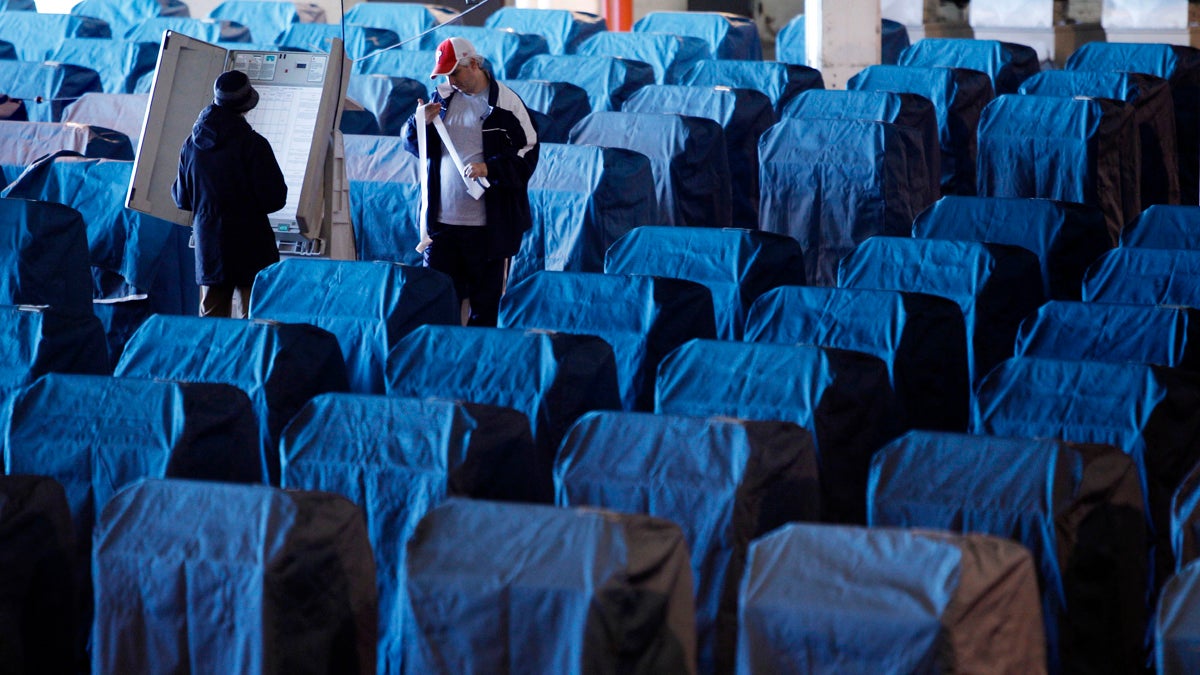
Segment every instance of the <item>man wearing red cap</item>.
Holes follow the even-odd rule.
[[[440,43],[431,78],[446,77],[446,82],[438,86],[429,105],[420,106],[405,127],[407,150],[420,156],[420,135],[425,137],[427,164],[427,192],[423,197],[425,220],[421,224],[427,238],[423,240],[425,265],[451,275],[460,300],[469,302],[468,325],[495,326],[507,275],[509,258],[519,251],[522,236],[532,225],[527,186],[538,160],[538,138],[527,107],[513,91],[490,76],[471,42],[455,36]]]

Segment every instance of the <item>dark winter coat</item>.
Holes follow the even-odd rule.
[[[220,106],[209,105],[199,116],[181,150],[178,174],[171,191],[177,207],[193,212],[192,222],[196,247],[196,280],[199,285],[222,285],[250,286],[259,270],[279,260],[274,234],[267,215],[283,208],[287,197],[287,186],[268,141],[254,130],[241,114]]]
[[[515,92],[489,76],[488,104],[492,109],[482,122],[482,137],[484,161],[487,165],[487,179],[490,184],[484,195],[489,259],[510,258],[518,252],[524,232],[533,226],[528,194],[528,183],[537,165],[539,149],[537,134],[527,108]],[[438,222],[442,144],[438,134],[431,126],[427,131],[429,163],[429,192],[430,196],[426,229],[431,234],[438,233]],[[446,84],[438,86],[431,102],[441,103],[443,118],[456,90]],[[405,128],[406,148],[415,156],[418,152],[415,115],[410,117]]]

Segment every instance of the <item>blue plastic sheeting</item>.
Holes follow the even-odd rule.
[[[160,315],[154,315],[145,321],[128,343],[115,371],[118,376],[155,378],[194,382],[226,383],[239,387],[249,395],[258,415],[263,471],[273,485],[279,482],[278,440],[285,425],[310,397],[327,392],[346,391],[348,387],[345,365],[336,338],[326,331],[307,324],[278,324],[273,322]]]
[[[620,410],[621,403],[613,348],[598,337],[541,331],[440,326],[421,326],[402,339],[389,354],[387,365],[387,394],[395,396],[438,397],[514,408],[528,416],[540,454],[540,465],[532,469],[548,476],[560,441],[578,416],[590,410]]]
[[[507,6],[500,8],[488,16],[485,22],[486,27],[494,29],[506,29],[521,33],[541,35],[546,39],[550,55],[574,54],[582,42],[593,35],[608,30],[603,17],[587,12],[566,10],[521,8]]]
[[[418,218],[420,198],[419,160],[405,149],[403,139],[399,137],[365,136],[344,135],[345,162],[357,258],[361,260],[381,260],[421,266],[423,257],[414,249],[420,241]]]
[[[1178,146],[1176,138],[1175,117],[1172,95],[1167,82],[1159,77],[1138,73],[1116,72],[1048,71],[1036,75],[1025,81],[1018,90],[1021,94],[1074,97],[1081,96],[1116,99],[1131,104],[1140,144],[1141,170],[1140,192],[1143,206],[1155,204],[1178,204],[1180,199]]]
[[[841,264],[838,285],[845,288],[880,289],[926,293],[947,298],[957,303],[963,313],[966,325],[971,381],[975,383],[995,365],[1012,354],[1013,344],[1020,322],[1043,303],[1041,276],[1036,256],[1027,250],[1012,246],[972,242],[876,237],[863,243]]]
[[[363,509],[375,556],[379,594],[379,643],[377,665],[378,673],[402,673],[402,612],[405,578],[405,545],[421,518],[451,494],[484,499],[520,499],[547,492],[543,487],[526,487],[536,477],[527,470],[536,461],[529,422],[522,414],[509,409],[447,401],[332,394],[314,398],[294,418],[282,439],[283,488],[327,491],[345,496]]]
[[[700,38],[707,44],[713,57],[719,59],[761,61],[763,57],[760,37],[757,26],[751,18],[727,12],[655,11],[641,17],[632,26],[633,32],[652,33],[663,33]]]
[[[806,23],[804,14],[800,13],[794,16],[776,35],[776,60],[783,62],[807,66],[806,41]],[[881,20],[881,59],[880,63],[889,65],[896,64],[904,50],[911,45],[907,30],[903,24],[886,18]]]
[[[77,670],[76,651],[77,612],[73,610],[76,590],[71,576],[75,561],[72,547],[74,536],[62,487],[50,478],[38,476],[0,476],[0,549],[4,550],[4,578],[0,582],[0,625],[6,638],[0,645],[0,661],[14,672],[36,671],[68,673]]]
[[[587,91],[592,111],[606,111],[619,110],[627,98],[640,87],[654,83],[654,72],[649,64],[625,58],[572,55],[540,55],[532,58],[521,68],[519,79],[572,83]]]
[[[889,91],[915,94],[925,97],[933,103],[937,115],[941,153],[941,182],[943,194],[974,195],[976,190],[977,130],[983,108],[994,96],[990,80],[985,74],[967,69],[933,67],[925,68],[875,65],[865,68],[847,82],[847,89],[854,90]]]
[[[647,276],[560,272],[540,272],[510,288],[503,298],[499,321],[501,328],[543,329],[591,335],[604,339],[613,348],[623,409],[651,411],[654,405],[654,380],[659,363],[670,351],[693,338],[716,338],[711,295],[707,288],[694,282]]]
[[[680,84],[695,86],[718,86],[753,89],[765,94],[771,101],[777,114],[782,111],[783,107],[796,96],[807,90],[824,88],[824,82],[820,72],[810,67],[783,63],[704,59],[695,63],[683,77]]]
[[[273,43],[291,24],[309,21],[324,23],[324,10],[317,8],[313,12],[313,4],[287,1],[273,2],[238,0],[224,0],[209,12],[209,18],[227,20],[244,26],[250,31],[250,41],[261,43]]]
[[[0,60],[16,60],[17,56],[15,48],[12,43],[0,39]]]
[[[732,672],[736,645],[737,599],[735,594],[750,540],[790,521],[817,520],[819,512],[816,458],[811,435],[795,424],[631,413],[588,413],[577,422],[563,443],[555,468],[556,503],[560,506],[589,506],[658,517],[680,524],[690,552],[696,593],[699,672]]]
[[[611,247],[607,253],[604,271],[612,274],[647,275],[690,280],[707,286],[712,295],[719,339],[741,340],[746,312],[759,295],[775,287],[804,284],[804,261],[798,243],[787,237],[749,230],[648,226],[636,228]]]
[[[91,315],[92,299],[86,227],[78,211],[59,204],[18,199],[0,199],[0,303],[9,304],[49,306],[60,312],[78,315]]]
[[[1081,296],[1083,279],[1089,265],[1110,249],[1112,245],[1102,214],[1097,207],[1043,199],[1001,198],[949,196],[937,202],[918,216],[913,225],[913,237],[923,239],[963,240],[1018,246],[1034,253],[1039,258],[1045,298],[1077,301]]]
[[[602,672],[689,673],[695,670],[694,604],[686,543],[678,526],[665,520],[639,515],[468,500],[452,500],[431,511],[421,522],[408,546],[404,645],[405,671],[416,673],[497,673],[509,670],[532,673],[567,673],[593,668]]]
[[[405,78],[366,74],[353,74],[350,79],[346,96],[358,102],[375,116],[382,135],[401,136],[405,122],[416,110],[418,100],[429,100],[428,80],[421,81]]]
[[[1034,565],[1027,550],[1014,542],[983,535],[956,536],[938,532],[791,524],[752,542],[739,595],[739,637],[737,653],[739,675],[758,673],[824,673],[1045,672],[1045,655]]]
[[[1068,70],[1085,71],[1119,71],[1144,73],[1168,80],[1174,101],[1179,158],[1179,174],[1182,203],[1197,204],[1197,192],[1200,187],[1200,50],[1190,47],[1165,44],[1147,44],[1098,42],[1082,45],[1072,54],[1065,65]]]
[[[15,11],[37,11],[36,6],[33,0],[0,0],[0,10]]]
[[[684,75],[697,61],[714,58],[706,42],[698,38],[669,34],[613,32],[599,32],[581,44],[578,53],[587,56],[610,56],[636,60],[650,65],[654,71],[656,84],[682,84]]]
[[[63,111],[71,102],[89,92],[100,92],[102,88],[100,75],[92,69],[65,64],[42,63],[40,58],[38,63],[19,61],[0,61],[0,91],[15,99],[21,99],[24,103],[29,122],[60,122]]]
[[[928,205],[931,182],[925,157],[920,151],[921,135],[916,129],[886,123],[857,120],[812,119],[781,121],[768,130],[760,140],[760,229],[796,238],[804,250],[807,281],[814,285],[834,285],[839,262],[866,239],[878,235],[908,235],[915,216]]]
[[[391,47],[399,42],[398,35],[390,30],[353,25],[308,23],[292,24],[275,40],[281,49],[291,49],[301,51],[328,53],[333,39],[342,39],[344,34],[344,43],[346,56],[352,59],[363,58],[379,50]]]
[[[378,74],[411,79],[428,84],[431,91],[436,82],[429,77],[436,61],[436,52],[412,50],[397,48],[384,51],[374,52],[365,59],[355,61],[352,65],[353,73]],[[372,6],[376,3],[362,3],[356,6]],[[394,3],[400,7],[405,3]]]
[[[885,122],[914,129],[919,133],[920,145],[906,149],[908,155],[923,155],[927,168],[928,183],[925,189],[927,203],[932,203],[940,197],[940,154],[937,116],[931,101],[919,95],[877,91],[812,90],[803,93],[787,104],[781,114],[781,119],[835,119]]]
[[[1153,205],[1143,211],[1137,219],[1127,224],[1122,231],[1120,246],[1125,247],[1138,248],[1200,250],[1200,209],[1194,206],[1160,205]]]
[[[1195,648],[1200,639],[1200,590],[1197,585],[1200,574],[1200,564],[1193,564],[1179,571],[1164,587],[1156,614],[1154,631],[1156,635],[1154,649],[1154,665],[1157,672],[1163,675],[1184,675],[1200,670],[1200,652]]]
[[[114,38],[108,24],[97,18],[67,14],[56,14],[20,11],[0,11],[0,39],[13,45],[19,60],[30,62],[41,62],[53,51],[62,39],[74,37]]]
[[[1021,357],[1003,362],[978,384],[972,404],[972,433],[1033,438],[1055,438],[1082,443],[1101,443],[1119,447],[1138,464],[1151,527],[1156,587],[1172,569],[1169,537],[1171,496],[1196,462],[1200,438],[1200,416],[1194,414],[1200,404],[1200,376],[1175,369],[1129,363],[1119,364]]]
[[[144,299],[133,299],[120,302],[104,303],[95,303],[92,308],[103,328],[108,347],[108,359],[110,364],[118,363],[128,341],[140,326],[152,313],[149,300]]]
[[[379,124],[374,114],[366,110],[343,110],[338,128],[344,135],[361,135],[376,136],[380,135]]]
[[[149,94],[108,94],[94,92],[85,94],[69,105],[63,112],[62,121],[110,129],[127,136],[135,153],[139,146],[145,112],[149,101]]]
[[[184,16],[160,17],[143,20],[128,29],[122,37],[126,40],[138,42],[145,41],[160,44],[166,31],[170,31],[209,43],[226,42],[249,43],[252,39],[247,28],[237,23],[218,19],[200,19]]]
[[[1010,95],[998,97],[984,109],[979,128],[978,195],[997,197],[1037,197],[1097,206],[1103,211],[1110,236],[1115,244],[1125,223],[1135,218],[1141,211],[1139,176],[1138,134],[1132,106],[1116,100]]]
[[[518,95],[530,110],[545,113],[547,124],[537,124],[538,141],[542,143],[565,143],[572,127],[591,111],[591,104],[586,90],[579,86],[565,82],[553,82],[537,80],[505,80],[504,83]]]
[[[70,38],[62,41],[57,48],[49,54],[48,60],[93,69],[99,74],[103,92],[112,94],[133,93],[140,78],[155,69],[159,49],[159,45],[151,42],[139,42],[94,38]]]
[[[1200,557],[1200,470],[1194,466],[1171,497],[1171,520],[1170,531],[1172,552],[1175,558],[1175,571],[1179,572]]]
[[[95,17],[109,24],[114,37],[124,35],[126,31],[148,19],[159,16],[172,16],[185,17],[189,16],[189,7],[181,0],[82,0],[71,8],[71,13],[85,17]]]
[[[989,40],[942,38],[925,38],[903,50],[896,64],[903,66],[913,66],[963,68],[984,72],[991,78],[994,90],[999,95],[1015,93],[1024,80],[1039,72],[1040,68],[1036,50],[1025,45]]]
[[[1149,580],[1145,557],[1147,545],[1141,488],[1135,464],[1112,446],[1071,444],[1062,441],[1006,438],[914,431],[892,442],[873,457],[868,495],[869,525],[987,534],[1015,540],[1029,549],[1038,567],[1049,672],[1136,672],[1141,670],[1143,638],[1148,612]]]
[[[174,672],[201,663],[215,672],[262,673],[316,671],[365,675],[374,672],[377,611],[376,572],[362,512],[344,498],[330,494],[203,482],[150,480],[119,492],[102,514],[96,531],[94,565],[97,617],[91,640],[92,667],[99,672]]]
[[[726,416],[765,421],[787,421],[801,425],[814,435],[820,468],[821,502],[825,519],[835,522],[865,523],[865,493],[870,455],[904,429],[903,418],[889,380],[887,365],[878,358],[863,353],[803,345],[754,344],[696,339],[675,350],[661,363],[656,383],[656,413],[701,416]]]
[[[317,326],[333,334],[341,347],[351,391],[361,393],[384,393],[384,365],[389,353],[402,338],[418,326],[426,324],[460,325],[460,306],[450,277],[432,269],[387,263],[292,259],[283,260],[259,272],[254,284],[251,305],[252,318]]]
[[[708,118],[721,125],[725,138],[727,160],[731,177],[732,201],[732,213],[738,214],[739,222],[757,223],[759,203],[759,170],[758,143],[761,136],[775,121],[775,114],[769,98],[755,90],[711,86],[653,85],[638,90],[622,107],[622,111],[638,113],[676,113]]]
[[[411,39],[423,31],[443,23],[455,16],[458,12],[446,6],[433,4],[377,2],[360,2],[346,10],[342,21],[349,24],[388,29],[394,32],[403,40]]]
[[[1109,252],[1090,268],[1084,282],[1082,301],[1095,302],[1176,305],[1200,308],[1200,251],[1141,249],[1122,247]]]
[[[53,372],[103,375],[111,373],[103,328],[95,316],[59,312],[49,309],[0,305],[0,401],[9,392],[26,385],[43,375]],[[4,414],[4,423],[9,415]]]
[[[475,47],[478,53],[489,61],[493,70],[500,79],[517,79],[525,63],[535,56],[548,53],[547,39],[540,35],[519,33],[498,29],[450,24],[424,36],[419,43],[421,49],[434,50],[444,39],[457,36],[469,40]],[[433,68],[432,61],[429,67],[431,72]]]
[[[960,308],[950,300],[926,294],[855,289],[787,286],[767,291],[754,302],[746,319],[745,341],[784,344],[806,344],[857,351],[877,356],[887,365],[893,387],[907,420],[914,428],[962,431],[967,428],[970,390],[965,323]]]
[[[1041,307],[1035,316],[1030,316],[1023,322],[1015,344],[1015,355],[1118,363],[1130,362],[1182,368],[1200,374],[1200,310],[1174,306],[1168,306],[1050,301]]]
[[[630,150],[579,145],[545,144],[541,146],[539,164],[529,183],[529,198],[534,226],[525,233],[519,253],[511,259],[510,285],[542,270],[588,272],[603,272],[605,253],[613,243],[635,228],[654,219],[657,213],[657,202],[650,162],[644,155]]]
[[[710,119],[683,115],[623,112],[592,112],[573,127],[568,138],[570,143],[622,148],[642,153],[649,158],[659,207],[657,217],[650,224],[698,227],[727,227],[732,225],[732,187],[724,134],[720,124]]]
[[[32,122],[0,120],[0,137],[4,142],[0,147],[0,164],[13,168],[16,177],[37,160],[61,151],[73,154],[77,153],[86,157],[125,160],[133,160],[132,142],[125,134],[99,127],[52,122]]]

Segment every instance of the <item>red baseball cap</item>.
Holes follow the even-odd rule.
[[[431,80],[438,77],[450,75],[464,59],[478,56],[474,46],[466,39],[459,37],[452,37],[444,40],[439,44],[436,50],[436,61],[435,66],[430,76]]]

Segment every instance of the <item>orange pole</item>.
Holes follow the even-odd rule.
[[[610,31],[628,31],[632,28],[633,0],[605,0],[605,14],[607,26]]]

